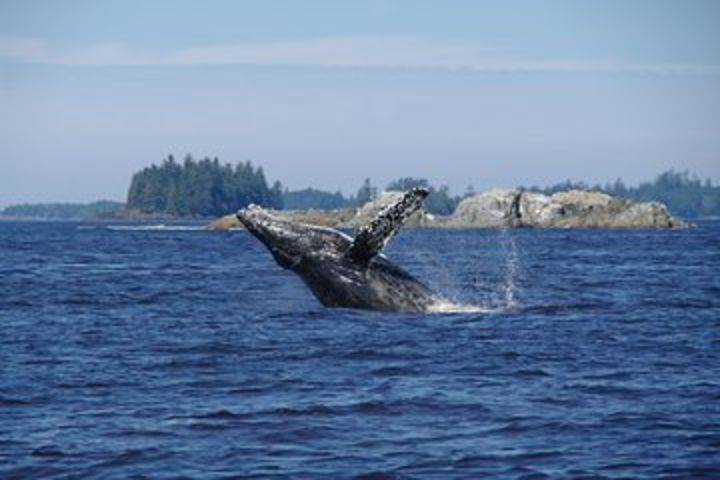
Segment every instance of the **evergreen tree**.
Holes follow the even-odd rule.
[[[311,209],[311,208],[328,210],[348,207],[351,203],[351,199],[346,199],[340,191],[332,193],[311,188],[295,191],[285,191],[282,195],[283,208],[290,209]]]
[[[274,208],[282,208],[282,186],[278,181],[269,188],[262,168],[253,166],[250,162],[240,163],[234,167],[229,164],[221,164],[218,158],[203,158],[197,162],[190,154],[185,157],[182,164],[177,163],[171,154],[158,166],[154,164],[133,175],[128,194],[127,208],[152,213],[161,213],[186,216],[216,216],[231,212],[252,203]]]
[[[364,205],[368,202],[375,199],[377,196],[377,188],[372,185],[370,178],[366,178],[362,186],[358,190],[354,198],[354,204],[360,207]]]
[[[633,187],[626,186],[620,178],[616,179],[614,183],[603,186],[597,185],[591,186],[582,182],[575,182],[567,181],[544,188],[533,187],[529,190],[550,194],[561,191],[574,190],[588,190],[603,191],[613,196],[638,201],[659,201],[665,204],[673,214],[688,218],[720,215],[720,186],[714,186],[708,178],[703,183],[695,175],[691,175],[687,170],[680,172],[671,169],[658,175],[653,182],[644,182],[637,186]]]

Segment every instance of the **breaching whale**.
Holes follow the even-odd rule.
[[[382,249],[410,216],[421,207],[428,190],[423,188],[416,188],[405,193],[402,198],[382,209],[376,217],[360,228],[354,239],[335,229],[287,221],[259,206],[251,205],[237,212],[237,217],[244,226],[267,247],[279,265],[298,274],[322,304],[328,307],[339,307],[409,312],[440,310],[451,304],[408,273],[393,263],[382,253]]]

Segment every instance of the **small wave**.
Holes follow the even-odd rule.
[[[526,305],[520,308],[521,313],[551,314],[581,311],[589,311],[601,309],[607,307],[607,304],[597,303],[579,303],[571,304],[573,303],[561,304],[546,304]]]
[[[16,300],[13,299],[9,300],[0,302],[0,307],[19,308],[26,308],[33,307],[36,305],[28,300],[20,299]]]
[[[177,435],[171,432],[159,430],[123,430],[118,432],[114,432],[109,436],[116,437],[114,436],[120,437],[133,438],[137,437],[144,438],[142,437],[153,438],[162,438],[173,437]]]
[[[272,414],[282,416],[324,416],[337,414],[337,412],[334,408],[324,405],[314,405],[305,408],[283,407],[277,409],[272,412]]]
[[[670,467],[659,470],[659,477],[663,477],[665,476],[673,478],[691,478],[698,479],[702,478],[713,479],[717,479],[720,475],[720,468],[716,465],[700,465],[696,466]]]
[[[56,458],[65,456],[64,452],[57,448],[48,446],[44,446],[39,448],[32,451],[31,456],[35,457]]]
[[[0,407],[13,407],[28,406],[32,404],[32,402],[24,400],[0,396]]]
[[[537,368],[535,369],[523,369],[517,371],[513,374],[524,378],[543,377],[547,377],[551,375],[542,369]]]
[[[365,401],[352,405],[352,410],[356,412],[368,414],[380,414],[388,412],[388,405],[381,401]]]
[[[256,414],[285,417],[322,417],[344,415],[351,415],[359,413],[364,414],[382,414],[388,411],[388,405],[380,401],[365,401],[356,403],[332,405],[319,404],[304,406],[286,406],[258,412]]]
[[[152,225],[113,225],[107,226],[107,229],[113,231],[166,231],[170,232],[181,231],[201,231],[206,230],[206,226],[186,225],[176,225],[154,224]]]
[[[399,477],[389,472],[377,471],[373,471],[371,472],[359,474],[353,477],[352,476],[353,480],[393,480]]]
[[[100,300],[86,296],[71,296],[63,299],[60,303],[64,305],[76,306],[95,305],[103,304]]]
[[[201,419],[220,420],[231,420],[240,418],[244,416],[243,414],[235,413],[226,409],[221,409],[216,411],[211,412],[201,415],[193,417],[196,418]]]
[[[371,376],[372,375],[383,377],[393,377],[398,376],[413,375],[419,373],[415,368],[401,367],[391,366],[377,369],[370,372]]]
[[[136,449],[131,449],[126,450],[101,464],[103,466],[121,466],[138,463],[146,458],[146,454],[142,450]]]
[[[501,454],[486,454],[470,455],[464,456],[454,461],[452,465],[456,468],[473,468],[498,463],[523,464],[540,462],[562,456],[562,452],[551,450],[546,451],[528,452]],[[537,478],[547,478],[544,475]]]
[[[227,429],[229,427],[224,423],[199,422],[193,422],[188,425],[189,429],[197,431],[219,431]]]
[[[387,352],[381,350],[365,349],[361,348],[359,349],[350,351],[342,354],[342,357],[345,358],[355,360],[391,360],[396,358],[395,356]]]
[[[618,385],[596,384],[584,385],[580,386],[580,390],[587,393],[595,395],[610,396],[633,399],[642,397],[643,391],[639,389]]]
[[[267,386],[248,386],[246,387],[241,387],[232,389],[228,391],[229,394],[236,395],[258,395],[263,393],[272,388],[273,387]]]

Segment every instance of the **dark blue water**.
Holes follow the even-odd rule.
[[[388,249],[392,259],[449,296],[486,307],[490,312],[455,314],[392,314],[322,308],[294,275],[279,269],[261,245],[246,232],[110,229],[107,225],[0,223],[0,478],[11,478],[423,478],[720,478],[720,223],[682,231],[404,231]]]

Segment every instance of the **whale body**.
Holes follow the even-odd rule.
[[[269,210],[253,205],[237,211],[237,217],[244,226],[267,247],[279,265],[298,274],[321,303],[325,306],[408,312],[431,311],[449,303],[411,275],[390,261],[382,252],[383,248],[411,214],[420,208],[429,190],[422,188],[416,188],[405,193],[402,198],[381,210],[378,215],[360,229],[354,238],[334,229],[289,221],[281,218]]]

